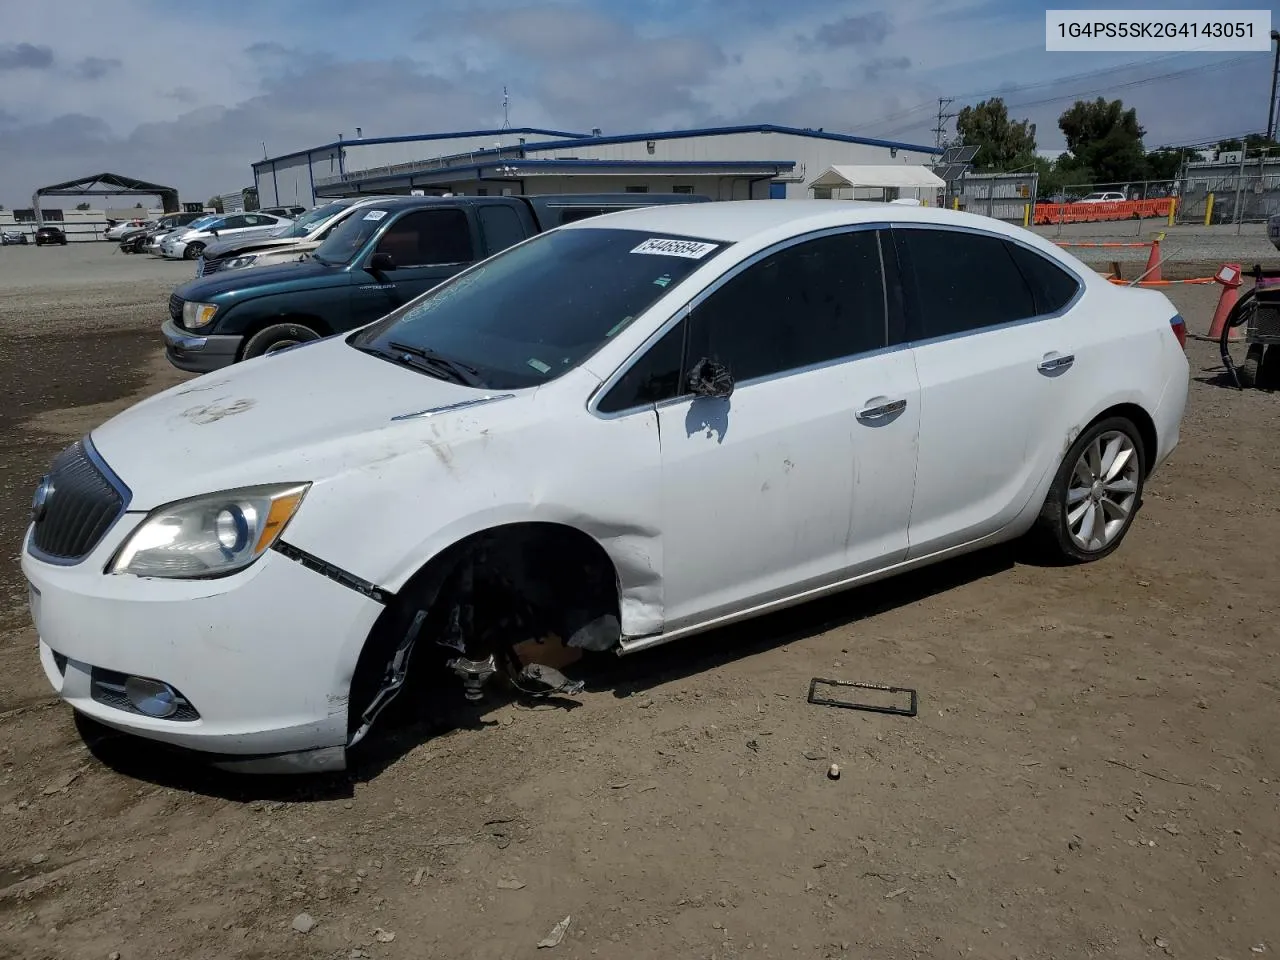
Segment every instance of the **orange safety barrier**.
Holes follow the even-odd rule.
[[[1038,225],[1119,220],[1137,218],[1168,218],[1176,198],[1170,197],[1136,201],[1115,201],[1099,203],[1037,204],[1034,213],[1034,223]]]
[[[1162,286],[1182,284],[1195,284],[1202,285],[1217,282],[1217,277],[1198,278],[1177,280],[1141,280],[1136,283],[1111,276],[1107,280],[1116,285],[1133,285],[1142,287],[1149,286]]]

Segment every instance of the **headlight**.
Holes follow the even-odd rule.
[[[108,566],[109,574],[128,573],[136,576],[191,579],[225,576],[250,566],[275,542],[298,509],[311,483],[249,487],[196,497],[155,509],[129,536]]]
[[[187,329],[199,329],[211,323],[218,309],[216,304],[193,302],[185,302],[182,308],[183,324]]]
[[[246,267],[252,265],[257,259],[257,255],[246,255],[232,258],[224,264],[224,269],[234,269]]]

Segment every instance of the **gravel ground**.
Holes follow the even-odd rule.
[[[526,709],[494,699],[475,714],[436,718],[411,712],[383,731],[380,752],[352,774],[306,782],[224,777],[161,759],[142,744],[81,725],[51,696],[38,664],[17,562],[0,564],[0,958],[439,958],[906,957],[1059,958],[1252,957],[1280,950],[1280,771],[1276,570],[1280,560],[1280,469],[1275,394],[1224,389],[1212,347],[1192,341],[1192,394],[1179,450],[1150,484],[1147,504],[1124,547],[1104,562],[1063,570],[1025,564],[1013,550],[996,550],[647,654],[597,665],[577,709]],[[57,448],[132,401],[182,378],[165,365],[155,335],[168,286],[154,279],[11,294],[0,300],[0,376],[8,400],[0,421],[0,539],[16,554],[32,484]],[[821,709],[804,702],[812,675],[866,679],[918,687],[921,713],[912,719]],[[1217,290],[1183,286],[1169,294],[1197,331],[1207,327]],[[571,917],[562,943],[544,951],[537,943]],[[844,769],[836,782],[824,775],[831,760]]]

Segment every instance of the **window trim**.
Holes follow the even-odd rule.
[[[914,348],[1000,331],[1060,317],[1071,311],[1079,302],[1087,288],[1087,282],[1076,269],[1055,258],[1048,257],[1044,252],[1014,235],[962,225],[915,221],[908,222],[896,221],[887,225],[891,235],[899,231],[913,230],[932,230],[975,235],[1023,247],[1031,253],[1049,260],[1076,281],[1076,292],[1062,307],[1055,311],[967,330],[912,340],[906,337],[907,329],[903,330],[903,345]],[[920,306],[918,302],[919,293],[913,262],[909,272],[899,259],[899,271],[902,278],[904,316],[909,320],[919,316]],[[1030,281],[1011,257],[1013,267],[1026,283],[1034,306],[1036,299]],[[898,246],[894,241],[893,249],[897,260]]]
[[[882,292],[886,311],[886,346],[736,382],[735,389],[810,372],[902,350],[911,345],[905,341],[895,342],[895,307],[902,308],[890,291],[890,270],[900,274],[895,255],[892,267],[885,251],[885,239],[890,237],[892,224],[884,222],[839,225],[810,231],[787,238],[754,253],[728,268],[686,302],[678,307],[589,394],[586,404],[587,411],[598,419],[613,420],[651,409],[657,410],[687,400],[690,394],[685,392],[663,401],[642,403],[613,412],[599,411],[599,403],[644,356],[678,324],[686,322],[694,310],[728,283],[769,256],[802,243],[850,233],[880,230],[878,246],[881,263]],[[688,359],[688,331],[686,327],[681,374]]]

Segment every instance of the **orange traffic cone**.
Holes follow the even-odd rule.
[[[1160,267],[1161,260],[1160,253],[1160,243],[1165,235],[1159,233],[1151,244],[1151,248],[1146,267],[1146,271],[1141,278],[1145,281],[1159,281],[1163,279]]]
[[[1239,299],[1239,290],[1242,284],[1242,270],[1240,264],[1224,264],[1214,278],[1222,287],[1221,295],[1212,320],[1208,335],[1210,339],[1216,341],[1220,339],[1227,320]],[[1234,327],[1228,339],[1239,339],[1241,335],[1241,327]]]

